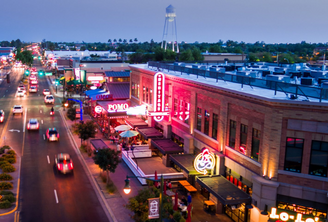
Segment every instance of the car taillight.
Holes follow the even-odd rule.
[[[57,133],[57,138],[59,138],[59,133]]]
[[[37,123],[37,129],[39,129],[39,123]]]
[[[28,123],[27,125],[27,129],[30,129],[30,124]]]
[[[4,117],[2,115],[0,118],[1,123],[4,119]]]
[[[62,168],[63,168],[61,164],[57,164],[57,166],[58,170],[62,170]]]
[[[70,163],[69,165],[69,169],[73,169],[73,163]]]

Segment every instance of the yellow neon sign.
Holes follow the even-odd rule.
[[[277,208],[271,208],[271,212],[270,217],[272,219],[278,219],[282,221],[294,220],[294,222],[319,222],[319,217],[309,218],[302,220],[302,217],[303,215],[299,213],[298,212],[296,218],[294,215],[290,215],[286,212],[281,212],[278,216],[277,212]]]

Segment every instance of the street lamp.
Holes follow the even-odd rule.
[[[155,182],[159,182],[161,183],[160,188],[160,198],[159,215],[160,222],[162,222],[162,211],[163,203],[162,205],[163,195],[163,189],[164,179],[162,174],[160,178],[161,179],[153,179],[145,177],[137,176],[126,176],[125,182],[125,186],[124,186],[123,190],[125,194],[129,194],[131,191],[130,182],[129,178],[140,178],[151,181]]]
[[[65,108],[69,107],[68,106],[68,102],[66,101],[64,105],[64,110],[65,112]]]

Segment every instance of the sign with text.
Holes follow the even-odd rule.
[[[154,117],[154,120],[158,122],[163,120],[165,115],[166,116],[169,115],[169,112],[165,112],[165,76],[163,73],[159,72],[154,75],[154,92],[153,96],[154,106],[154,110],[153,112],[149,112],[149,115]]]
[[[215,159],[214,154],[210,152],[208,148],[203,148],[201,153],[197,155],[194,161],[194,167],[196,171],[202,174],[206,175],[208,172],[208,170],[212,170],[214,168],[215,164]]]
[[[109,94],[105,95],[96,95],[96,100],[112,100],[113,99],[113,95]]]
[[[295,222],[322,222],[326,220],[324,218],[320,219],[319,217],[315,217],[311,215],[307,215],[290,211],[282,210],[284,209],[271,208],[270,219],[271,220],[278,221],[278,222],[282,221]]]
[[[107,111],[110,112],[122,112],[127,111],[127,110],[129,107],[128,103],[120,103],[116,104],[108,104],[108,108]]]
[[[96,107],[95,105],[94,111],[98,114],[102,112],[103,108],[99,105],[97,105]]]
[[[148,219],[154,219],[159,218],[159,204],[160,206],[159,201],[160,203],[159,198],[149,198],[148,201],[148,209],[149,207],[148,215]]]

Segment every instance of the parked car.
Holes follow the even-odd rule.
[[[58,171],[64,174],[68,173],[73,172],[73,162],[69,154],[65,153],[61,153],[55,156],[55,164],[57,171]]]
[[[13,108],[13,115],[18,114],[23,114],[23,106],[21,105],[15,105]]]

